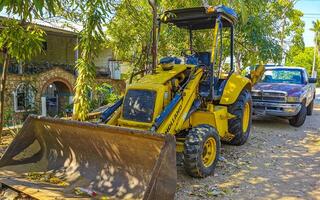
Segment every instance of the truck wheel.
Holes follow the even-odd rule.
[[[215,168],[220,154],[220,149],[221,145],[219,136],[216,129],[208,125],[199,125],[199,126],[192,128],[189,132],[186,138],[184,145],[184,164],[186,172],[191,176],[199,178],[208,176],[213,174]]]
[[[247,140],[250,134],[250,132],[252,121],[252,98],[250,92],[247,90],[243,90],[240,94],[236,102],[228,107],[228,112],[234,115],[235,115],[235,117],[231,119],[228,120],[228,129],[229,133],[233,134],[234,138],[230,141],[226,141],[226,143],[234,145],[243,145]]]
[[[294,126],[295,127],[299,127],[303,125],[306,119],[307,113],[307,108],[303,103],[301,109],[297,115],[290,119],[289,120],[290,125]]]
[[[307,115],[310,116],[313,114],[314,100],[314,98],[310,103],[307,108]]]

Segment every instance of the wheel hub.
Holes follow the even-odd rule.
[[[204,144],[204,146],[202,156],[203,163],[205,167],[210,167],[213,163],[216,157],[216,142],[214,138],[208,138]]]

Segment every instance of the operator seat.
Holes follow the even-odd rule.
[[[226,84],[227,80],[220,80],[216,77],[215,76],[213,80],[214,94],[212,94],[214,100],[218,100],[220,99],[223,92],[223,90]],[[211,63],[211,52],[200,52],[196,55],[198,59],[198,65],[204,65],[208,68],[210,67]],[[200,96],[207,98],[210,96],[209,89],[210,91],[210,81],[208,80],[204,80],[202,81],[201,81],[199,89],[200,93]]]
[[[198,56],[198,61],[199,63],[197,64],[202,64],[207,66],[208,67],[210,66],[211,62],[211,52],[200,52],[196,55]]]
[[[186,58],[186,64],[199,65],[206,65],[204,66],[208,67],[210,66],[211,58],[211,53],[209,52],[198,52],[200,53],[191,54],[193,55],[188,55]]]

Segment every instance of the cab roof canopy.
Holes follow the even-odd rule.
[[[238,17],[234,10],[230,8],[223,5],[214,7],[212,11],[212,7],[207,8],[205,7],[200,7],[180,9],[174,10],[166,11],[163,16],[160,20],[164,23],[172,24],[180,28],[183,28],[191,30],[209,29],[214,28],[216,19],[220,14],[223,27],[230,27],[234,25],[237,21]]]

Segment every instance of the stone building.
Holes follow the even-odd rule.
[[[5,116],[9,116],[13,118],[24,119],[28,114],[33,113],[48,116],[61,116],[65,111],[67,106],[72,103],[76,78],[76,73],[74,66],[79,54],[75,49],[78,39],[76,33],[70,30],[60,28],[52,26],[40,24],[41,28],[46,32],[46,40],[43,44],[43,53],[35,57],[29,63],[18,63],[12,60],[8,70],[7,83],[5,90]],[[120,79],[119,63],[113,59],[113,54],[111,49],[103,49],[96,60],[95,63],[97,67],[97,83],[108,83],[113,86],[114,90],[119,92],[125,88],[125,82]]]

